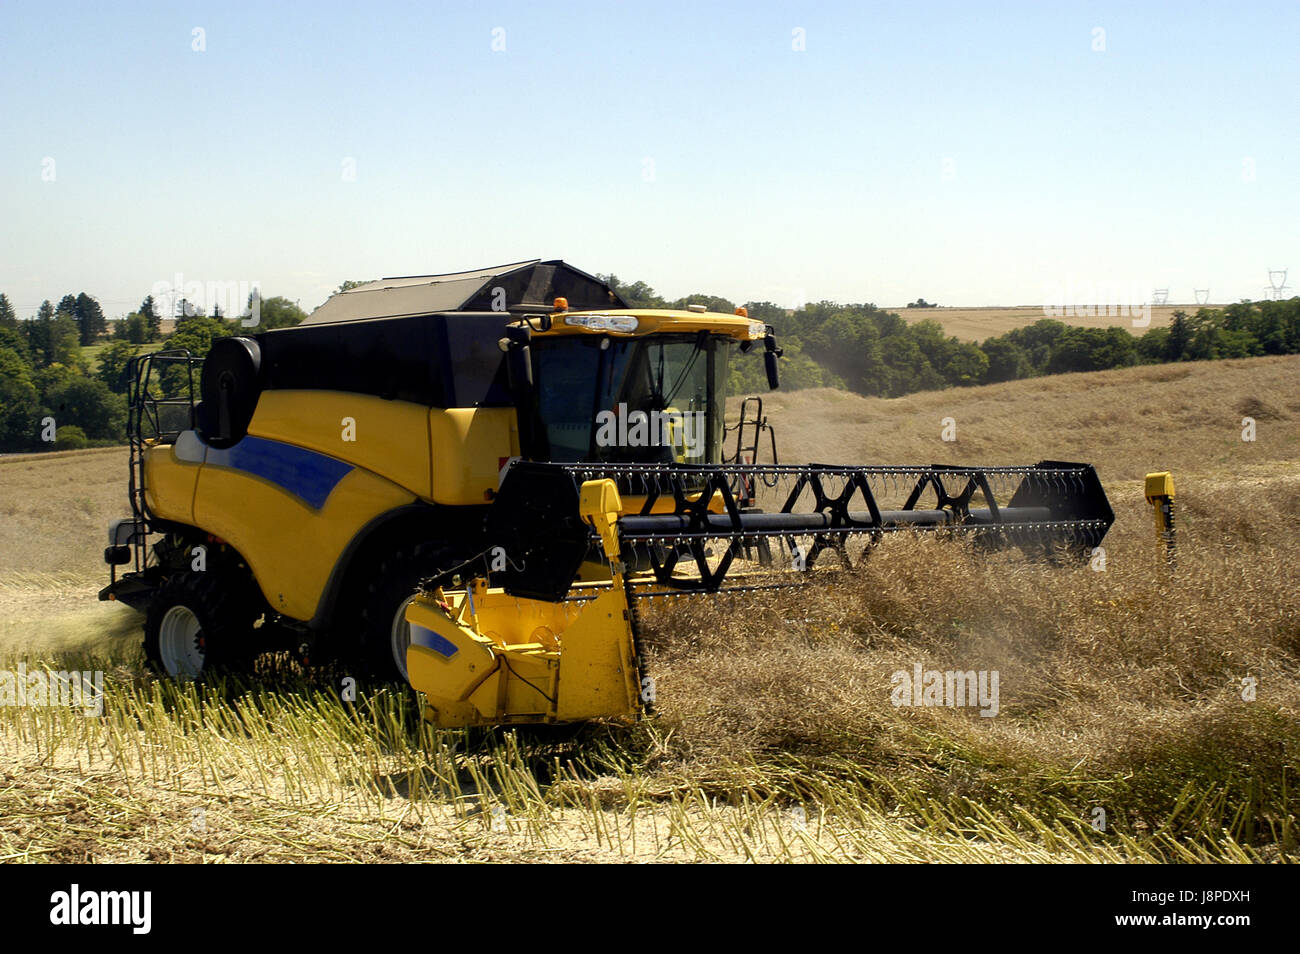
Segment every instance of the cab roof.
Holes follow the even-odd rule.
[[[536,259],[462,272],[385,278],[334,294],[303,321],[304,325],[328,324],[441,313],[501,311],[501,301],[510,313],[532,310],[550,310],[556,297],[565,297],[574,308],[627,308],[627,303],[605,282],[563,261]]]

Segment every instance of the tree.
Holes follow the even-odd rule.
[[[46,299],[39,308],[37,317],[29,323],[28,336],[33,367],[38,369],[56,363],[72,366],[80,363],[80,341],[75,319],[72,314],[65,311],[57,311]],[[71,302],[75,308],[75,299],[67,295],[63,302]]]
[[[366,280],[362,281],[356,280],[345,280],[340,285],[332,294],[340,294],[362,285],[369,284],[375,280]]]
[[[1189,323],[1192,335],[1186,349],[1186,356],[1192,360],[1208,360],[1257,356],[1266,353],[1266,347],[1251,329],[1256,327],[1268,338],[1270,333],[1263,328],[1260,320],[1263,316],[1251,316],[1245,323],[1235,319],[1224,311],[1203,308],[1199,310]]]
[[[1300,353],[1300,298],[1294,297],[1284,301],[1261,301],[1252,316],[1251,328],[1255,337],[1261,344],[1265,353],[1274,354]]]
[[[1123,328],[1111,327],[1103,329],[1094,329],[1099,332],[1094,349],[1094,360],[1101,368],[1116,368],[1133,366],[1140,362],[1135,337]]]
[[[1033,373],[1033,368],[1023,348],[1003,337],[997,337],[985,341],[982,348],[988,360],[988,367],[984,379],[986,383],[996,383],[1029,377]]]
[[[1023,349],[1033,367],[1036,374],[1044,371],[1051,356],[1054,345],[1068,327],[1065,323],[1055,319],[1043,318],[1026,327],[1014,329],[1002,337]]]
[[[780,331],[786,320],[786,309],[771,302],[764,301],[762,302],[747,302],[745,306],[750,320],[772,326]]]
[[[31,361],[27,337],[18,329],[0,323],[0,348],[9,348],[30,368]]]
[[[933,367],[920,346],[910,327],[902,333],[892,335],[882,340],[882,355],[890,371],[887,386],[884,392],[885,396],[896,397],[913,391],[938,389],[944,386],[944,379]]]
[[[176,303],[173,316],[176,320],[177,328],[182,323],[193,318],[206,317],[206,308],[201,304],[192,302],[184,298],[179,298]]]
[[[685,310],[688,305],[704,305],[708,311],[726,314],[732,314],[736,307],[734,303],[727,299],[702,293],[693,293],[671,303],[668,307]],[[633,307],[644,307],[639,304]]]
[[[52,324],[54,313],[53,306],[47,298],[40,305],[35,318],[27,322],[25,330],[33,367],[38,368],[49,363],[49,354],[51,346]]]
[[[61,363],[57,362],[34,371],[32,379],[43,401],[51,394],[59,390],[70,383],[78,376],[77,370]]]
[[[137,313],[129,315],[115,322],[114,337],[119,341],[125,341],[134,344],[142,344],[155,339],[151,331],[151,322],[157,319],[150,319],[147,315]]]
[[[655,292],[653,288],[643,281],[636,281],[624,287],[619,293],[629,307],[638,308],[665,308],[667,304],[665,300]]]
[[[30,446],[37,440],[39,396],[32,379],[30,367],[25,360],[15,349],[0,344],[0,449],[12,451]]]
[[[152,342],[161,338],[161,319],[160,308],[151,293],[142,302],[136,314],[143,316],[147,323],[147,340]]]
[[[948,367],[960,345],[957,338],[946,335],[941,324],[933,319],[925,319],[908,327],[908,333],[915,341],[931,367],[942,375],[944,369]]]
[[[18,326],[16,314],[9,300],[5,294],[0,293],[0,327],[6,327],[17,330]]]
[[[1188,316],[1181,309],[1174,312],[1166,341],[1164,361],[1180,361],[1186,359],[1193,332]]]
[[[1050,373],[1060,373],[1103,370],[1134,365],[1138,360],[1138,351],[1135,339],[1122,328],[1086,328],[1071,326],[1056,340],[1046,370]]]
[[[280,296],[262,299],[260,307],[260,320],[256,330],[268,330],[293,326],[298,324],[308,316],[296,303]]]
[[[165,344],[168,349],[181,348],[189,350],[195,357],[205,357],[211,347],[213,341],[219,338],[229,336],[230,331],[224,322],[214,318],[203,316],[189,318],[178,323],[176,330],[166,339]]]
[[[99,355],[97,376],[116,394],[126,394],[130,382],[127,374],[129,361],[141,351],[138,346],[128,341],[115,341]]]
[[[121,438],[124,433],[126,410],[125,400],[121,395],[113,394],[103,381],[78,374],[73,374],[54,382],[44,396],[45,409],[55,420],[60,429],[65,424],[77,425],[90,439],[106,439]]]
[[[885,387],[884,375],[885,367],[879,333],[874,323],[858,310],[844,310],[834,315],[802,338],[809,354],[835,374],[843,379],[851,390],[863,394],[881,394]]]
[[[232,330],[222,321],[211,317],[199,316],[178,322],[176,329],[165,341],[164,347],[168,349],[186,349],[195,357],[205,357],[216,339],[229,336]],[[182,396],[189,393],[189,374],[183,362],[170,362],[161,374],[160,389],[163,394],[172,397]]]
[[[1170,330],[1167,326],[1148,330],[1136,343],[1139,357],[1143,364],[1153,364],[1163,362],[1167,352]]]
[[[806,302],[800,309],[793,309],[781,325],[785,337],[797,337],[802,338],[806,333],[815,329],[833,314],[840,310],[834,303],[825,302],[816,304]],[[830,306],[823,311],[822,305]]]
[[[981,383],[985,377],[989,366],[989,358],[976,344],[969,342],[957,342],[951,349],[948,359],[941,371],[946,381],[956,386],[969,386]]]
[[[894,312],[875,310],[872,315],[881,335],[882,339],[899,335],[906,335],[909,325],[901,316]]]
[[[1091,347],[1083,328],[1069,327],[1054,344],[1046,368],[1047,373],[1054,374],[1095,370],[1092,364]]]
[[[606,284],[614,291],[632,308],[666,308],[667,304],[664,299],[657,295],[653,288],[643,281],[639,281],[628,283],[621,282],[615,275],[611,274],[596,274],[595,277]]]
[[[51,361],[65,364],[71,367],[80,367],[82,363],[79,334],[74,318],[56,313],[53,323],[52,346]]]
[[[793,390],[830,386],[839,387],[845,384],[821,365],[805,354],[797,338],[788,337],[782,339],[783,356],[779,360],[781,390]],[[732,353],[729,366],[728,389],[732,396],[751,394],[763,395],[769,391],[761,348],[755,348],[746,354]]]
[[[1257,356],[1266,353],[1263,344],[1253,335],[1249,331],[1220,329],[1218,337],[1216,358],[1239,358]]]
[[[835,378],[833,374],[803,353],[799,340],[791,339],[782,344],[784,354],[779,360],[781,390],[795,390],[807,388],[841,386],[842,382]],[[763,367],[763,360],[757,350],[747,357],[757,367]],[[762,380],[761,391],[767,391],[766,376]]]
[[[81,292],[75,300],[75,319],[78,326],[80,343],[83,347],[92,344],[107,330],[107,323],[99,303],[86,293]]]
[[[76,425],[70,424],[57,427],[56,433],[55,448],[59,450],[70,450],[83,448],[87,446],[88,440],[84,430]]]

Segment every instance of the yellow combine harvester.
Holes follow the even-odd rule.
[[[887,532],[965,532],[987,548],[1018,547],[1031,556],[1052,557],[1098,546],[1114,517],[1092,466],[1050,461],[1023,467],[781,465],[758,399],[746,400],[738,425],[724,424],[728,362],[762,355],[770,387],[777,387],[779,351],[772,328],[738,313],[631,309],[606,284],[562,262],[534,261],[469,273],[383,280],[335,296],[299,327],[218,340],[201,366],[199,403],[192,398],[197,359],[167,351],[137,359],[130,405],[132,517],[113,523],[105,559],[115,570],[102,595],[145,610],[145,651],[160,671],[192,678],[215,664],[236,665],[265,650],[289,648],[309,657],[360,658],[381,675],[405,678],[426,696],[426,716],[442,726],[571,721],[638,714],[653,695],[637,643],[637,601],[666,595],[787,585],[828,564],[849,568]],[[756,461],[765,435],[772,462]]]

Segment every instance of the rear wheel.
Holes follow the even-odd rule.
[[[175,605],[168,609],[160,622],[156,639],[158,660],[163,670],[172,676],[195,677],[202,671],[206,659],[203,626],[194,610],[185,605]]]
[[[249,656],[256,606],[243,590],[217,572],[184,572],[173,574],[161,585],[146,614],[144,648],[149,664],[158,672],[180,679],[197,678],[219,664],[227,664]]]

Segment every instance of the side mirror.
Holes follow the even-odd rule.
[[[529,322],[506,326],[504,337],[500,338],[498,344],[505,356],[507,382],[515,408],[519,428],[520,448],[524,458],[534,459],[538,452],[538,431],[532,406],[534,397],[534,382],[530,344],[531,332]]]
[[[512,326],[506,329],[506,337],[501,338],[498,343],[506,358],[508,385],[518,404],[522,403],[532,393],[533,381],[529,330],[527,326],[519,327]]]
[[[516,345],[511,348],[507,357],[507,371],[511,391],[517,393],[531,393],[533,386],[533,380],[531,358],[531,348],[527,345]]]
[[[776,390],[779,386],[778,359],[784,352],[777,346],[774,331],[769,325],[764,339],[765,347],[764,357],[766,376],[770,390]]]

